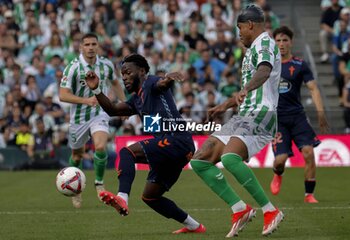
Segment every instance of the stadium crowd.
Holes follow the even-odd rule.
[[[178,107],[185,118],[201,123],[206,120],[206,110],[234,95],[240,89],[239,70],[243,54],[243,50],[238,37],[235,21],[242,7],[252,2],[262,6],[266,15],[266,26],[269,33],[279,26],[279,20],[265,0],[250,1],[232,0],[168,0],[117,0],[109,1],[75,0],[71,1],[49,0],[44,1],[32,0],[9,0],[0,2],[0,147],[17,146],[26,151],[30,157],[35,151],[51,151],[56,146],[67,145],[67,131],[69,123],[69,105],[59,101],[58,90],[65,66],[79,55],[79,46],[81,37],[84,33],[93,32],[98,35],[100,44],[99,56],[105,56],[114,63],[120,80],[120,63],[123,58],[133,52],[144,55],[150,64],[150,74],[162,75],[168,72],[181,71],[187,80],[182,84],[175,83],[173,90]],[[135,135],[142,134],[142,126],[139,117],[131,117],[123,122],[120,118],[111,119],[110,151],[114,152],[114,135]],[[225,119],[215,119],[217,123]],[[87,159],[92,157],[87,151]],[[44,132],[40,129],[43,122]],[[117,100],[111,92],[111,98]]]
[[[322,0],[321,3],[322,14],[321,19],[320,43],[322,55],[320,57],[320,62],[325,63],[331,61],[334,75],[334,82],[338,85],[339,104],[344,107],[344,117],[346,128],[344,133],[350,133],[350,58],[350,1],[344,0]]]

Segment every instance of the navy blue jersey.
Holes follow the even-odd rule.
[[[156,76],[149,75],[143,83],[142,87],[137,94],[133,94],[132,96],[126,103],[131,106],[133,113],[140,116],[143,122],[143,115],[155,115],[159,114],[162,119],[172,119],[171,123],[185,122],[181,115],[178,111],[170,89],[163,91],[157,87],[157,82],[161,79]],[[152,134],[156,136],[163,135],[164,133],[158,134]]]
[[[278,115],[284,115],[295,114],[300,113],[304,111],[301,102],[301,86],[303,82],[306,83],[314,79],[311,71],[306,63],[301,59],[293,57],[287,62],[282,62],[281,80],[279,86],[279,94],[278,111]]]

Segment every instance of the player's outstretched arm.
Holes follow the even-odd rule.
[[[69,88],[60,87],[59,92],[59,98],[61,102],[65,102],[75,104],[85,104],[91,106],[96,106],[97,102],[96,98],[93,96],[94,97],[85,98],[74,95]]]
[[[93,71],[89,71],[86,75],[85,79],[88,87],[93,91],[98,102],[105,112],[110,116],[129,116],[134,114],[130,106],[124,102],[115,104],[111,102],[109,98],[103,94],[99,86],[99,79],[97,75]]]
[[[184,75],[179,72],[171,72],[173,73],[169,73],[165,74],[165,77],[161,79],[157,82],[157,86],[160,90],[164,91],[168,89],[171,85],[171,84],[172,81],[176,81],[180,82],[184,81]]]
[[[236,107],[237,106],[237,102],[235,97],[230,97],[232,98],[229,98],[224,102],[221,104],[209,109],[208,112],[208,114],[209,120],[213,119],[222,114],[228,109],[232,107]]]

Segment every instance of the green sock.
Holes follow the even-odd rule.
[[[94,163],[95,177],[96,181],[103,183],[103,178],[105,170],[107,163],[107,153],[104,151],[96,151],[94,154]]]
[[[221,156],[221,160],[224,166],[228,171],[232,173],[237,180],[251,195],[261,207],[267,204],[269,200],[253,172],[243,161],[239,155],[232,153],[228,153]]]
[[[69,159],[69,166],[78,167],[76,168],[82,169],[82,160],[78,161],[74,161],[72,157],[72,154]]]
[[[236,193],[227,182],[223,174],[220,169],[219,169],[213,164],[209,162],[201,160],[192,159],[190,163],[194,171],[219,197],[227,203],[230,207],[241,200]]]

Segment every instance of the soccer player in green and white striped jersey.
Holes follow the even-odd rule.
[[[60,101],[71,103],[70,114],[69,139],[69,144],[72,149],[72,155],[69,160],[69,165],[82,168],[82,157],[85,151],[85,145],[91,134],[95,148],[94,158],[95,180],[95,186],[97,191],[97,195],[104,190],[103,179],[105,169],[107,162],[107,156],[106,147],[108,139],[109,129],[109,117],[98,104],[97,100],[91,90],[86,85],[85,76],[88,71],[94,71],[101,80],[99,88],[107,95],[111,85],[112,86],[119,100],[125,101],[125,96],[123,90],[116,77],[115,71],[112,62],[105,58],[97,55],[98,46],[98,39],[95,34],[90,33],[83,35],[80,46],[81,52],[79,57],[70,62],[64,71],[62,80],[61,80],[59,93]],[[80,194],[72,198],[73,207],[80,208],[82,199]]]
[[[223,165],[251,195],[263,210],[264,216],[264,224],[262,234],[267,235],[272,233],[283,218],[283,213],[272,205],[253,172],[244,162],[253,156],[272,140],[276,130],[276,110],[278,103],[278,88],[281,70],[281,58],[279,50],[274,41],[264,29],[264,15],[262,9],[254,5],[250,5],[238,16],[237,25],[240,31],[240,39],[247,49],[242,64],[242,88],[235,99],[229,99],[223,104],[211,109],[212,116],[224,111],[229,107],[239,104],[239,110],[238,115],[232,117],[227,123],[223,125],[221,131],[213,133],[195,155],[191,161],[192,168],[215,193],[228,204],[233,212],[232,217],[232,227],[226,237],[235,237],[256,214],[255,209],[244,203],[227,182],[222,172],[214,165],[220,161]]]

